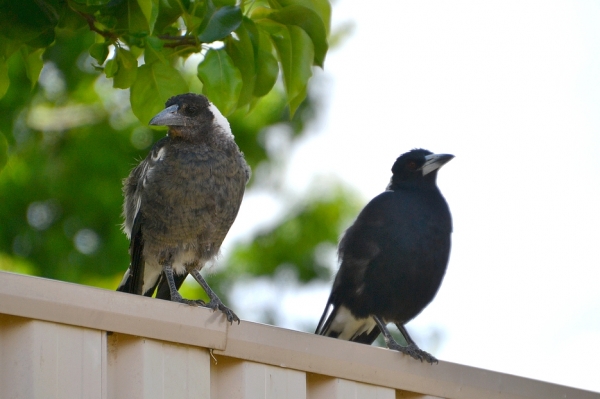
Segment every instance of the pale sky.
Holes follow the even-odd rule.
[[[290,193],[301,193],[318,177],[335,175],[359,192],[365,204],[386,187],[395,158],[416,146],[457,156],[438,173],[438,183],[450,206],[454,221],[453,246],[446,278],[434,302],[407,327],[421,346],[443,360],[593,390],[600,392],[600,70],[600,1],[380,1],[368,3],[354,0],[338,0],[333,9],[333,28],[354,21],[354,33],[338,48],[328,53],[321,90],[326,110],[311,133],[293,153],[286,180]],[[259,301],[281,303],[276,313],[277,324],[288,328],[315,327],[325,304],[330,284],[317,284],[301,289],[296,286],[279,289],[264,281],[235,289],[232,306],[241,317],[252,320],[252,307],[239,298],[251,293]],[[233,238],[250,224],[276,217],[281,207],[263,194],[249,193],[232,232]],[[439,330],[441,344],[435,349],[427,333]]]

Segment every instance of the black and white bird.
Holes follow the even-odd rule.
[[[438,169],[455,156],[447,154],[435,154],[423,149],[415,149],[399,156],[393,166],[391,180],[386,191],[371,200],[360,213],[352,226],[348,228],[340,242],[338,250],[340,265],[326,307],[316,330],[317,334],[363,343],[370,344],[382,333],[388,347],[429,363],[438,362],[433,356],[418,348],[403,326],[420,313],[434,298],[445,274],[450,254],[452,225],[451,215],[447,204],[436,184]],[[394,323],[407,342],[407,346],[400,345],[393,338],[386,327],[387,323]]]
[[[156,297],[163,299],[222,310],[229,322],[240,321],[236,314],[225,306],[205,281],[200,272],[205,264],[215,259],[222,243],[237,215],[250,174],[250,169],[234,140],[228,121],[205,96],[189,93],[172,97],[166,103],[166,108],[149,121],[151,125],[168,126],[168,135],[154,145],[147,157],[136,167],[124,181],[123,191],[125,199],[123,208],[124,220],[123,229],[130,240],[131,263],[117,290],[140,295],[151,296],[157,290]],[[178,290],[189,273],[203,288],[210,299],[208,303],[198,300],[183,299]]]

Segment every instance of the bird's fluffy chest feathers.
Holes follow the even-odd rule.
[[[149,156],[153,161],[142,178],[142,185],[138,187],[143,193],[140,209],[145,218],[144,238],[147,244],[157,241],[162,244],[176,243],[205,244],[220,243],[236,216],[238,208],[232,209],[227,204],[239,202],[243,194],[246,178],[243,161],[236,146],[210,146],[204,143],[189,145],[178,143],[168,143],[157,151],[153,151]]]

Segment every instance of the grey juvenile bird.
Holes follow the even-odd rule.
[[[237,215],[251,170],[235,142],[228,121],[205,96],[189,93],[170,98],[166,103],[166,108],[149,121],[151,125],[168,126],[168,135],[156,143],[146,158],[136,167],[124,181],[124,230],[130,240],[131,263],[117,290],[151,297],[158,286],[156,297],[221,310],[230,322],[239,321],[239,317],[222,303],[200,274],[202,267],[218,255],[221,244]],[[178,290],[189,272],[203,288],[211,299],[208,303],[198,300],[183,299]]]
[[[435,358],[418,347],[403,326],[421,312],[432,300],[440,287],[449,259],[452,226],[451,215],[447,204],[436,184],[437,170],[454,157],[447,154],[434,154],[424,149],[416,149],[399,156],[392,168],[392,177],[386,191],[370,201],[360,213],[352,226],[345,232],[338,249],[340,264],[326,307],[316,330],[317,334],[363,343],[370,344],[382,333],[388,347],[429,363],[438,362]],[[409,346],[402,346],[395,341],[387,329],[386,324],[391,322],[395,323]]]

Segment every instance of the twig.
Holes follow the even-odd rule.
[[[102,36],[106,39],[111,42],[115,42],[118,40],[118,36],[111,32],[102,30],[97,27],[96,28],[95,22],[96,22],[92,15],[87,14],[77,10],[73,10],[75,11],[84,18],[87,22],[91,31],[95,32]]]
[[[181,46],[193,46],[197,47],[200,43],[195,37],[191,36],[180,36],[166,35],[157,36],[162,40],[174,42],[172,43],[168,43],[164,44],[164,47],[169,47],[173,48]]]

